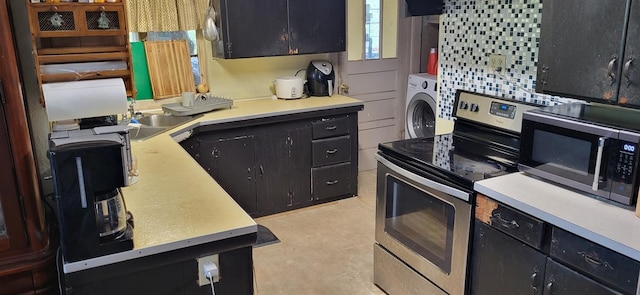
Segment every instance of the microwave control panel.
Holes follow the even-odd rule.
[[[616,171],[620,179],[624,183],[630,183],[633,178],[634,169],[636,160],[635,157],[638,146],[633,143],[621,141],[620,144],[620,148],[618,153],[618,157],[616,167]]]

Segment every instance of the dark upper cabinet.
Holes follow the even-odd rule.
[[[547,0],[543,6],[536,90],[538,92],[582,99],[590,101],[612,103],[640,108],[640,74],[637,69],[638,43],[635,39],[639,31],[640,14],[639,1],[589,0]]]
[[[218,14],[219,29],[221,40],[213,43],[215,56],[227,58],[240,58],[290,55],[333,52],[344,51],[346,47],[346,4],[344,0],[324,0],[302,1],[278,0],[215,0],[214,5]]]
[[[289,0],[289,20],[290,54],[302,54],[332,52],[342,51],[346,50],[346,6],[344,0],[313,0],[301,1]]]

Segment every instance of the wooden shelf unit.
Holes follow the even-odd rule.
[[[91,3],[68,2],[46,3],[33,3],[27,0],[32,43],[39,84],[45,83],[110,78],[123,78],[128,97],[135,97],[131,54],[126,17],[126,9],[124,0],[117,2]],[[90,65],[86,63],[115,62],[124,62],[125,67],[111,68],[97,68],[84,67],[80,70],[74,70],[74,64]],[[47,72],[44,68],[50,65],[63,65],[68,63],[71,68],[51,72]],[[44,105],[44,97],[40,100]]]

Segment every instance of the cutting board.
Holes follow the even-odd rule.
[[[170,40],[168,41],[145,41],[144,44],[148,64],[149,74],[154,99],[159,99],[180,96],[182,92],[195,92],[195,84],[187,42],[186,40]]]

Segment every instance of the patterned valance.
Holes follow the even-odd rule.
[[[159,32],[168,31],[181,31],[202,29],[202,27],[209,2],[209,0],[127,0],[127,15],[129,31],[134,32],[146,32],[155,31]]]

